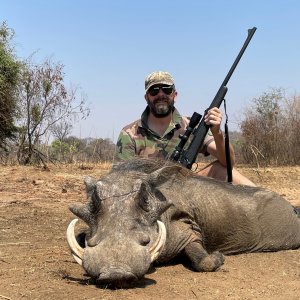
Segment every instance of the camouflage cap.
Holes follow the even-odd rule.
[[[150,87],[157,84],[175,85],[174,79],[173,78],[168,72],[160,71],[156,71],[151,73],[146,77],[145,82],[145,91],[147,92]]]

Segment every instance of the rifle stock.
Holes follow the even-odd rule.
[[[209,129],[209,126],[205,124],[204,119],[209,109],[215,107],[219,108],[224,99],[228,89],[227,84],[233,73],[241,58],[252,38],[256,30],[256,27],[252,27],[254,28],[248,30],[248,35],[240,51],[218,91],[212,102],[207,110],[205,110],[204,114],[197,127],[197,124],[193,126],[197,129],[191,130],[191,127],[189,127],[186,132],[182,137],[181,135],[181,140],[171,156],[171,159],[177,161],[186,167],[190,169],[195,161],[200,150],[202,146],[207,133]],[[184,145],[187,140],[187,138],[192,132],[193,137],[187,149],[184,151]],[[198,113],[194,113],[193,116],[196,114]]]

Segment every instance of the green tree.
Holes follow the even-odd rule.
[[[72,148],[68,144],[60,140],[54,140],[51,144],[51,158],[53,158],[60,161],[60,162],[65,161],[67,155],[71,152],[70,148]]]
[[[19,77],[21,66],[21,62],[18,61],[14,53],[14,49],[11,44],[14,36],[14,31],[8,27],[4,21],[0,26],[0,148],[6,149],[6,143],[7,139],[12,138],[16,132],[15,119],[18,109],[17,96]]]
[[[44,160],[44,156],[39,150],[39,146],[42,142],[55,126],[61,122],[71,123],[75,118],[80,116],[83,118],[89,115],[89,110],[85,104],[85,100],[83,96],[78,96],[78,88],[67,89],[64,83],[64,78],[63,65],[47,59],[42,64],[37,64],[27,63],[22,75],[22,81],[20,87],[20,100],[23,108],[19,124],[20,128],[19,144],[18,159],[21,164],[27,164],[36,162],[36,160],[41,161],[45,164]]]

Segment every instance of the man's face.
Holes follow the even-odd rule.
[[[174,106],[175,98],[177,95],[177,93],[173,86],[160,84],[158,84],[153,86],[146,92],[145,98],[152,114],[156,117],[161,118],[168,116],[172,111]]]

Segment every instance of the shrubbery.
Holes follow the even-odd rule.
[[[258,98],[253,99],[253,105],[245,110],[245,117],[241,124],[241,138],[238,142],[238,150],[240,157],[245,163],[261,165],[293,165],[300,164],[300,98],[297,94],[291,97],[286,97],[283,89],[273,89],[264,93]]]

